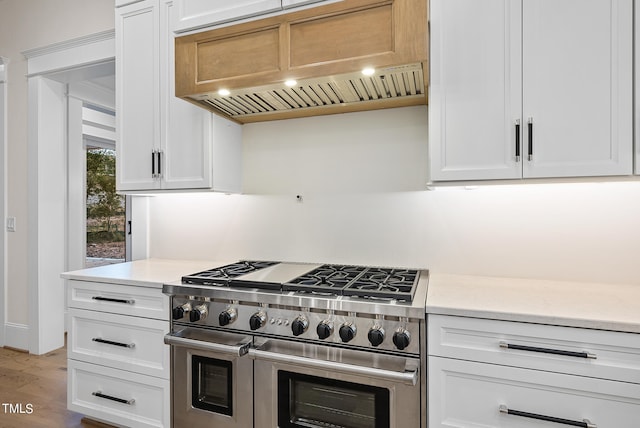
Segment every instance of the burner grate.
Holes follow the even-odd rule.
[[[366,267],[357,266],[335,265],[330,264],[328,265],[323,265],[305,274],[298,277],[287,283],[283,284],[283,291],[294,291],[298,292],[322,294],[326,295],[330,294],[337,295],[341,294],[341,290],[365,271]]]
[[[360,266],[336,265],[323,265],[318,268],[298,277],[283,285],[283,291],[294,291],[300,293],[331,295],[340,295],[376,299],[393,300],[411,302],[419,276],[419,271],[410,269],[376,268]]]
[[[369,268],[365,273],[349,284],[342,290],[342,294],[346,296],[355,296],[369,298],[388,299],[392,299],[411,302],[415,288],[419,278],[419,273],[417,270],[405,269],[381,268]]]
[[[251,261],[243,260],[238,262],[188,275],[182,277],[182,283],[215,286],[228,286],[230,281],[236,277],[278,264],[280,262],[266,261]]]

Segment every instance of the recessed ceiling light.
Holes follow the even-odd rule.
[[[284,82],[286,86],[291,87],[297,85],[297,81],[293,79],[289,79]]]
[[[218,92],[219,95],[222,96],[228,96],[230,95],[230,91],[227,89],[220,89]]]
[[[362,74],[366,76],[370,76],[374,74],[376,69],[369,67],[362,69]]]

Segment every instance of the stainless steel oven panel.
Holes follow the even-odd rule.
[[[385,388],[389,391],[389,415],[391,428],[421,428],[421,399],[420,360],[416,358],[395,356],[362,351],[358,351],[272,339],[268,339],[263,343],[250,350],[249,355],[254,361],[254,381],[256,386],[255,419],[255,428],[273,428],[278,426],[278,372],[282,371],[361,385]]]
[[[245,354],[253,340],[250,336],[221,332],[213,332],[186,328],[165,336],[165,342],[171,344],[172,360],[171,389],[172,411],[172,427],[207,428],[217,427],[234,428],[245,428],[253,425],[253,361]],[[222,414],[217,412],[194,407],[192,400],[193,376],[193,362],[199,359],[224,363],[231,366],[231,415]]]
[[[179,298],[174,298],[174,307],[189,302],[192,306],[205,305],[209,313],[205,319],[192,323],[188,319],[188,314],[182,320],[174,320],[174,324],[184,326],[192,325],[197,326],[209,326],[237,332],[242,331],[253,334],[275,335],[294,338],[290,324],[298,317],[302,317],[308,321],[308,329],[296,339],[313,340],[323,343],[343,344],[338,334],[342,324],[347,322],[355,324],[357,330],[354,339],[348,344],[375,350],[379,349],[388,351],[399,352],[393,342],[393,334],[399,328],[403,328],[410,334],[411,340],[409,345],[401,352],[416,354],[420,353],[419,341],[421,319],[406,319],[377,317],[373,315],[357,318],[348,314],[340,314],[294,309],[283,307],[262,307],[255,305],[245,305],[238,303],[215,301],[204,302]],[[382,344],[374,348],[370,343],[367,336],[370,328],[375,326],[381,327],[385,333],[385,338]],[[249,321],[250,317],[257,312],[263,312],[267,318],[264,326],[254,331],[250,330]],[[317,329],[318,324],[328,319],[333,329],[331,336],[323,340],[318,338]],[[228,309],[233,309],[238,316],[232,323],[220,327],[219,314]]]

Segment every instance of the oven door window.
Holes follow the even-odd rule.
[[[280,428],[323,428],[327,427],[344,428],[390,428],[390,402],[388,389],[383,388],[283,371],[278,371],[278,423]]]
[[[192,407],[225,415],[232,416],[232,363],[229,361],[213,359],[200,356],[192,355]]]

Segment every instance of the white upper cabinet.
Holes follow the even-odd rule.
[[[241,132],[240,125],[216,116],[175,96],[174,39],[170,29],[176,18],[173,2],[169,0],[146,0],[116,9],[116,60],[117,160],[117,191],[142,191],[168,189],[210,189],[226,192],[239,192],[241,185]]]
[[[431,172],[432,180],[459,180],[521,178],[521,166],[516,160],[515,137],[515,121],[521,118],[521,4],[519,0],[432,0],[430,4],[430,22],[431,60],[429,106],[429,129]]]
[[[632,128],[632,33],[632,0],[523,0],[523,118],[527,125],[527,156],[531,155],[531,160],[524,163],[524,177],[551,177],[632,174],[633,135]]]
[[[177,11],[177,19],[173,27],[174,31],[178,33],[210,27],[229,22],[258,16],[315,3],[325,3],[334,2],[340,0],[237,0],[233,1],[225,0],[175,0]]]
[[[632,0],[431,0],[430,140],[431,176],[433,181],[617,175],[632,174]]]
[[[116,9],[116,125],[117,191],[161,188],[159,180],[155,180],[156,152],[159,148],[160,132],[159,60],[160,51],[158,34],[159,28],[159,10],[156,0],[146,0]]]
[[[220,24],[226,22],[272,12],[282,9],[282,5],[281,0],[237,0],[233,1],[225,0],[176,0],[177,14],[177,20],[174,27],[174,31],[179,32]]]

